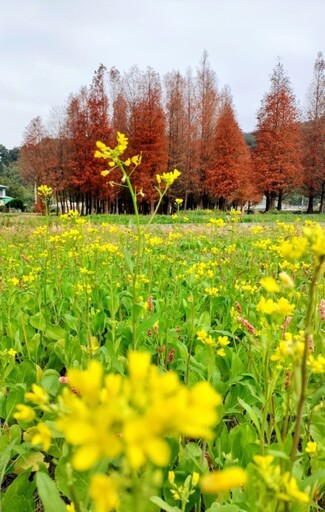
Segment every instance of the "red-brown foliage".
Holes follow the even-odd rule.
[[[256,142],[256,148],[254,154],[255,180],[260,191],[266,195],[267,201],[267,210],[273,207],[274,200],[278,195],[278,209],[281,209],[281,202],[285,191],[292,190],[300,185],[302,181],[301,152],[301,137],[298,123],[299,117],[289,80],[285,74],[282,64],[278,62],[271,77],[271,90],[264,98],[257,117]]]
[[[218,204],[219,208],[224,209],[229,203],[238,202],[242,203],[246,200],[251,200],[252,190],[247,186],[252,182],[250,154],[243,135],[236,120],[230,95],[226,94],[224,98],[219,117],[216,124],[214,144],[214,153],[215,155],[213,165],[210,169],[206,171],[205,186],[211,199],[218,200]]]

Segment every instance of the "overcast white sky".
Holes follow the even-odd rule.
[[[89,85],[95,71],[102,62],[108,69],[114,65],[121,71],[128,71],[134,64],[143,70],[149,65],[161,74],[174,70],[185,72],[189,66],[195,71],[199,63],[204,49],[208,51],[211,68],[217,73],[219,89],[228,83],[233,95],[239,123],[244,132],[255,128],[256,113],[263,95],[269,88],[269,77],[280,56],[298,100],[303,107],[307,88],[312,79],[313,67],[318,51],[325,53],[325,0],[0,0],[0,143],[10,148],[21,144],[24,130],[33,117],[41,115],[45,123],[53,107],[64,105],[69,93],[78,91],[82,85]]]

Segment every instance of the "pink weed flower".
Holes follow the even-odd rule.
[[[168,362],[172,362],[174,358],[175,350],[176,349],[172,348],[169,353],[167,358]]]
[[[285,331],[290,322],[291,322],[292,318],[293,317],[288,316],[285,320],[281,327],[281,330],[284,331]]]
[[[256,334],[256,329],[251,325],[249,321],[240,316],[238,316],[237,319],[237,321],[246,327],[250,333],[255,334]]]
[[[324,320],[325,320],[325,299],[321,299],[319,306],[320,316],[321,319]]]
[[[148,309],[151,313],[153,310],[153,297],[150,295],[148,298]]]
[[[242,314],[242,308],[239,302],[237,301],[236,300],[235,305],[237,310],[239,314]]]

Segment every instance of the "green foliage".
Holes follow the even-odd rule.
[[[9,205],[14,208],[18,208],[23,211],[26,207],[30,207],[33,201],[32,191],[31,187],[24,183],[20,177],[18,167],[17,165],[19,156],[19,149],[16,148],[9,150],[2,145],[0,145],[0,183],[8,187],[6,194],[16,200],[16,203],[13,202]]]
[[[124,225],[113,224],[114,217],[57,219],[52,225],[43,225],[41,219],[15,224],[15,230],[1,228],[0,249],[0,328],[2,335],[0,358],[0,415],[2,422],[0,437],[0,474],[3,492],[1,505],[4,511],[29,512],[40,499],[46,512],[65,510],[66,502],[77,501],[82,512],[90,510],[89,483],[94,473],[122,474],[130,488],[136,489],[139,510],[226,511],[240,511],[285,510],[284,502],[262,477],[254,461],[256,456],[274,456],[271,466],[278,488],[287,472],[291,470],[300,492],[311,495],[308,504],[286,495],[291,510],[315,512],[323,506],[324,463],[323,375],[307,365],[307,389],[297,455],[291,461],[301,378],[301,358],[293,359],[294,349],[304,342],[299,332],[306,328],[306,314],[312,302],[310,327],[314,345],[313,357],[317,358],[324,349],[324,322],[320,316],[319,306],[325,290],[322,279],[315,283],[312,300],[307,296],[318,256],[310,248],[299,258],[284,260],[280,248],[285,240],[294,249],[294,239],[302,235],[309,224],[282,222],[289,217],[279,215],[277,224],[265,222],[262,226],[228,222],[222,214],[193,212],[193,218],[202,221],[198,226],[183,226],[176,218],[168,228],[156,225],[145,230],[141,258],[137,261],[137,233],[128,217],[124,217]],[[75,447],[65,441],[55,422],[55,404],[59,401],[64,385],[58,380],[70,368],[86,368],[90,360],[101,361],[106,373],[127,374],[126,358],[133,341],[134,331],[137,350],[149,352],[153,361],[166,376],[171,369],[190,387],[203,380],[208,380],[223,398],[213,439],[204,442],[186,438],[167,438],[171,453],[169,466],[162,469],[153,466],[141,468],[133,475],[125,474],[119,457],[105,459],[90,471],[78,471],[70,466]],[[235,466],[246,468],[249,479],[247,485],[210,495],[190,486],[194,472],[202,478],[212,469],[224,471]],[[52,443],[47,453],[40,444],[32,445],[28,429],[40,420],[52,430]],[[51,407],[45,411],[25,398],[35,382],[48,394]],[[285,310],[270,314],[260,308],[262,299],[277,303],[281,297],[294,307],[291,315]],[[14,416],[18,404],[33,406],[38,418],[28,422]],[[261,277],[272,277],[279,286],[280,292],[267,291],[261,284]],[[168,479],[168,471],[175,471],[175,485],[184,491],[183,499],[175,499],[174,488]],[[279,345],[286,340],[284,332],[293,336],[291,351],[279,353]],[[281,282],[280,272],[286,272],[294,282],[294,287]],[[121,511],[129,506],[130,493],[123,500]],[[208,222],[223,217],[224,227]],[[287,316],[292,316],[290,324],[283,328]],[[312,233],[321,233],[313,224]],[[258,509],[255,498],[261,497]],[[283,486],[282,493],[291,491]]]

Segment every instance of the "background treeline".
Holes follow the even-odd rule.
[[[64,212],[72,207],[79,209],[81,214],[107,212],[114,213],[133,213],[130,199],[124,187],[115,184],[120,178],[113,170],[105,180],[100,174],[106,163],[94,159],[95,142],[100,140],[111,146],[115,146],[116,132],[120,131],[129,137],[129,146],[124,158],[142,153],[142,164],[132,177],[134,186],[145,193],[144,198],[139,197],[141,212],[146,213],[153,209],[157,198],[155,187],[156,174],[177,168],[183,173],[172,188],[162,209],[166,213],[171,213],[176,197],[183,199],[183,208],[214,208],[225,209],[258,203],[262,197],[266,198],[266,210],[281,208],[283,199],[289,194],[296,192],[308,198],[308,212],[312,213],[316,205],[319,211],[325,211],[325,65],[322,53],[318,53],[302,112],[298,109],[292,87],[282,64],[278,61],[270,77],[270,89],[265,94],[258,112],[255,131],[251,134],[244,134],[238,125],[229,86],[219,90],[215,73],[211,68],[206,51],[195,73],[190,68],[185,75],[175,70],[161,77],[152,67],[142,71],[135,67],[122,74],[115,68],[107,70],[102,64],[95,73],[90,86],[81,88],[78,93],[70,95],[64,107],[53,110],[46,128],[40,117],[33,119],[27,127],[17,164],[21,178],[35,188],[43,183],[53,188],[57,206]]]

